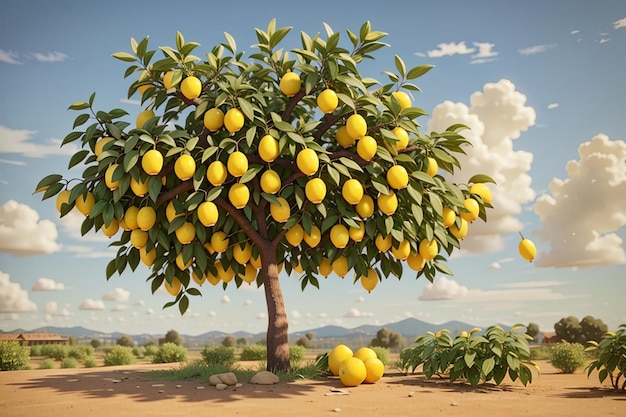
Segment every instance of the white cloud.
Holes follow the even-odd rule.
[[[363,300],[365,300],[363,296],[359,296],[361,297],[357,297],[354,302],[357,303],[361,303],[365,301]]]
[[[9,200],[0,207],[0,253],[9,253],[15,256],[22,256],[42,254],[47,254],[59,251],[61,247],[56,241],[58,234],[55,224],[49,220],[40,220],[39,213],[27,205],[19,203],[13,200]]]
[[[79,310],[104,310],[105,308],[103,301],[99,300],[95,300],[90,298],[86,298],[79,306]]]
[[[252,301],[248,299],[249,300],[245,300],[243,304],[245,306],[247,306],[252,305]]]
[[[127,308],[127,306],[125,305],[115,305],[111,310],[111,312],[121,312],[126,310]]]
[[[26,157],[36,158],[40,158],[53,155],[71,155],[80,149],[75,144],[71,143],[60,148],[62,141],[57,139],[49,139],[45,144],[35,143],[32,140],[37,131],[20,129],[12,129],[0,124],[0,154],[19,154]]]
[[[574,30],[570,31],[571,36],[572,35],[577,34],[581,31],[579,30]]]
[[[18,53],[14,51],[8,51],[1,49],[0,50],[0,62],[3,62],[11,64],[15,64],[18,65],[23,63],[18,60],[19,58],[19,53]]]
[[[267,319],[267,314],[262,312],[261,312],[259,313],[258,313],[256,317],[258,321],[259,320],[263,320]]]
[[[478,48],[478,53],[473,55],[472,54],[472,59],[471,64],[480,64],[493,61],[498,54],[499,53],[492,50],[496,44],[489,43],[485,43],[475,42],[472,44]]]
[[[429,58],[439,58],[445,56],[450,56],[460,54],[462,55],[467,54],[472,54],[477,50],[474,48],[468,48],[464,41],[457,43],[453,42],[449,43],[441,43],[437,45],[438,49],[426,51]]]
[[[539,54],[539,53],[543,53],[549,50],[550,49],[554,48],[558,45],[552,44],[545,44],[541,45],[536,45],[524,48],[518,50],[518,53],[525,56]]]
[[[361,318],[370,317],[374,316],[374,314],[369,312],[362,312],[355,308],[350,308],[343,316],[343,317],[348,318]]]
[[[210,311],[208,314],[209,317],[216,317],[217,315],[218,314],[214,311]]]
[[[134,307],[141,307],[145,306],[145,301],[141,300],[138,301],[133,304]]]
[[[555,177],[549,185],[549,193],[539,197],[533,208],[543,224],[541,229],[535,232],[542,242],[548,243],[536,261],[537,266],[556,267],[586,267],[626,263],[626,253],[623,246],[623,242],[616,232],[626,224],[626,141],[612,140],[607,135],[599,134],[591,140],[580,145],[578,151],[580,157],[578,161],[569,161],[565,167],[569,178],[563,180]]]
[[[69,56],[63,53],[56,51],[52,52],[46,53],[32,53],[33,58],[40,62],[53,63],[58,62],[62,62],[68,59]]]
[[[621,28],[626,27],[626,17],[613,22],[613,29],[617,29]]]
[[[28,165],[24,162],[22,161],[17,161],[4,159],[0,159],[0,163],[17,166],[24,166]]]
[[[561,281],[526,281],[524,282],[513,283],[501,284],[497,285],[498,287],[507,288],[534,288],[549,287],[567,285],[567,282]]]
[[[11,282],[9,274],[2,271],[0,271],[0,313],[12,313],[37,311],[37,307],[35,303],[30,300],[28,292],[24,289],[22,289],[20,284]]]
[[[559,103],[552,103],[547,106],[547,109],[551,110],[552,109],[558,108],[559,107]]]
[[[491,269],[501,269],[501,266],[499,262],[492,262],[494,263],[490,264],[488,268]]]
[[[532,153],[513,150],[513,141],[535,123],[536,114],[534,109],[525,105],[527,96],[515,90],[515,86],[510,80],[500,80],[499,82],[485,84],[483,91],[472,93],[469,107],[463,103],[454,103],[447,101],[435,107],[428,125],[428,131],[443,131],[450,125],[460,123],[467,125],[470,129],[461,132],[473,146],[465,148],[467,155],[456,155],[462,167],[450,179],[455,183],[465,183],[474,174],[485,174],[491,176],[497,185],[488,184],[493,194],[493,210],[488,210],[488,223],[477,220],[470,225],[468,235],[464,240],[462,253],[496,251],[504,248],[504,242],[500,234],[516,232],[522,229],[522,225],[516,216],[522,212],[522,205],[535,199],[535,193],[531,186],[531,178],[529,174],[533,157]]]
[[[600,43],[598,44],[603,44],[609,42],[610,40],[610,38],[603,38],[598,41]]]
[[[58,317],[69,317],[70,315],[69,311],[66,309],[59,310],[57,302],[53,301],[50,301],[45,303],[44,308],[44,313],[49,317],[47,318]]]
[[[230,299],[227,295],[223,295],[225,296],[222,296],[221,301],[222,304],[226,304],[230,303]]]
[[[152,308],[148,308],[146,311],[146,315],[150,316],[154,315],[154,310]]]
[[[447,300],[465,297],[468,292],[467,288],[459,284],[454,280],[443,277],[439,277],[432,283],[427,284],[422,293],[417,299],[424,301],[437,300]]]
[[[122,301],[126,301],[128,300],[130,296],[130,292],[127,290],[118,287],[111,291],[103,295],[102,300],[107,301],[115,301],[119,302]]]
[[[52,279],[43,277],[38,279],[36,283],[30,288],[34,291],[57,291],[64,290],[65,288],[63,283],[57,283]]]
[[[290,318],[297,319],[301,317],[301,316],[300,312],[296,310],[292,310],[290,314]]]

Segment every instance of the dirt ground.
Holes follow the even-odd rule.
[[[202,415],[233,416],[287,416],[314,417],[328,415],[365,416],[505,416],[509,417],[522,416],[626,416],[626,394],[614,392],[608,383],[600,384],[595,373],[589,378],[581,371],[570,375],[561,374],[544,361],[537,361],[543,372],[526,387],[509,381],[499,386],[488,384],[473,389],[468,385],[460,383],[450,384],[441,380],[426,380],[420,375],[403,375],[390,370],[378,383],[345,389],[337,378],[283,382],[272,386],[254,385],[242,380],[243,387],[231,387],[221,391],[199,380],[172,381],[151,380],[149,371],[156,368],[163,369],[163,365],[144,364],[115,367],[0,372],[0,417],[38,416],[54,417],[91,416],[165,416]],[[344,393],[332,393],[339,389]]]

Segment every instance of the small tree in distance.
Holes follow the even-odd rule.
[[[236,347],[237,345],[237,337],[234,335],[227,335],[222,341],[222,346],[227,347]]]
[[[455,124],[442,132],[421,133],[417,118],[427,113],[414,105],[406,91],[420,91],[412,81],[430,71],[431,65],[419,65],[409,69],[398,55],[394,57],[395,71],[384,71],[385,84],[361,74],[357,66],[386,44],[381,41],[387,34],[373,30],[367,21],[356,34],[348,30],[349,49],[340,45],[340,35],[324,24],[326,36],[300,33],[301,45],[287,52],[278,46],[292,28],[277,28],[273,19],[265,31],[256,28],[257,50],[247,62],[228,33],[225,42],[212,48],[202,59],[191,53],[199,45],[176,33],[176,48],[160,47],[163,58],[153,61],[157,51],[148,49],[148,38],[131,42],[132,53],[118,52],[113,57],[130,64],[124,76],[136,75],[129,89],[129,98],[138,91],[144,108],[133,125],[123,120],[128,113],[122,109],[94,110],[95,93],[86,102],[75,102],[69,109],[89,111],[76,117],[74,130],[91,120],[87,128],[70,132],[62,145],[78,141],[83,147],[70,158],[69,168],[84,162],[83,178],[76,183],[55,174],[43,178],[36,187],[45,199],[54,196],[62,217],[75,207],[86,216],[80,232],[99,231],[113,238],[119,252],[106,268],[107,279],[143,262],[152,270],[149,278],[153,293],[163,286],[175,298],[165,306],[177,305],[183,315],[192,297],[201,295],[201,285],[263,285],[267,304],[267,369],[289,371],[288,321],[279,280],[280,269],[299,272],[302,288],[320,286],[320,277],[354,275],[354,280],[371,292],[384,277],[401,277],[406,266],[432,281],[437,273],[452,274],[445,262],[468,232],[468,223],[478,218],[485,220],[491,197],[487,176],[475,175],[464,184],[451,184],[441,174],[461,167],[455,156],[469,143],[459,133],[467,127]]]
[[[164,337],[159,339],[159,346],[161,346],[166,343],[172,343],[178,345],[182,345],[183,343],[183,339],[176,330],[169,330]]]
[[[399,333],[391,330],[387,328],[381,328],[377,333],[376,337],[370,342],[370,346],[375,347],[381,347],[389,349],[400,350],[406,346],[406,341],[404,337]]]
[[[133,339],[128,335],[124,335],[117,339],[116,344],[120,346],[129,347],[134,347],[135,343]]]

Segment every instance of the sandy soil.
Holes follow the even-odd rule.
[[[199,380],[173,381],[150,380],[149,370],[164,366],[147,364],[118,367],[0,372],[0,416],[9,417],[32,416],[63,417],[82,416],[165,416],[202,415],[227,416],[288,416],[313,417],[329,415],[359,416],[487,416],[491,417],[540,416],[626,416],[626,394],[615,393],[607,383],[600,385],[595,372],[589,379],[582,371],[569,375],[560,374],[547,363],[539,360],[542,374],[526,387],[518,383],[507,382],[499,386],[488,384],[473,389],[468,385],[460,383],[451,384],[440,380],[426,380],[420,375],[405,376],[390,370],[378,383],[346,389],[337,378],[301,381],[267,386],[253,385],[244,380],[241,388],[230,387],[222,392]],[[343,390],[347,394],[331,395],[333,389]]]

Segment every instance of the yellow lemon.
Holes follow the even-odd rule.
[[[209,227],[215,225],[219,217],[219,212],[217,206],[211,201],[206,201],[202,203],[196,208],[198,219],[205,227]]]
[[[409,142],[409,136],[407,131],[403,128],[398,126],[399,127],[395,127],[392,131],[397,138],[398,140],[396,143],[396,149],[399,150],[406,148]]]
[[[304,234],[303,238],[309,247],[313,248],[317,246],[320,242],[321,240],[321,233],[320,229],[316,225],[312,225],[310,233],[304,232]]]
[[[177,296],[180,292],[182,288],[182,284],[180,280],[176,277],[172,277],[172,282],[171,284],[166,281],[168,280],[165,280],[163,285],[168,293],[172,296]]]
[[[228,171],[233,177],[238,178],[245,174],[248,169],[248,160],[246,156],[243,152],[237,151],[233,151],[229,156],[227,162],[227,167]]]
[[[375,208],[374,200],[370,195],[365,194],[360,201],[356,206],[356,211],[359,216],[363,219],[365,219],[373,215]]]
[[[305,194],[307,198],[314,204],[318,204],[322,202],[326,195],[327,189],[325,182],[320,178],[312,178],[306,183],[305,188]]]
[[[518,251],[523,258],[531,262],[532,262],[535,257],[537,252],[536,247],[532,241],[526,238],[522,238],[518,245]]]
[[[212,249],[218,253],[222,253],[227,249],[229,244],[229,240],[228,235],[222,231],[218,231],[211,235],[210,242]]]
[[[337,224],[332,227],[330,231],[330,239],[333,245],[337,248],[341,249],[346,247],[349,240],[349,232],[345,225]]]
[[[462,210],[459,211],[459,216],[469,222],[472,222],[478,218],[480,208],[478,202],[472,198],[466,198],[464,201],[464,206],[467,210],[467,212]]]
[[[148,186],[148,179],[142,180],[141,178],[137,180],[131,177],[130,182],[130,187],[132,191],[136,196],[141,197],[145,196],[148,192],[149,191]]]
[[[167,220],[171,223],[175,218],[179,217],[184,216],[184,213],[177,213],[174,204],[172,200],[170,200],[166,207],[166,216]]]
[[[215,267],[217,271],[217,275],[220,280],[224,282],[229,283],[233,279],[235,274],[233,270],[230,266],[226,269],[220,260],[219,260],[215,262]]]
[[[256,269],[261,269],[261,267],[262,267],[260,254],[257,254],[257,257],[251,256],[250,261],[250,265],[251,265]]]
[[[181,93],[188,99],[193,99],[199,97],[202,91],[202,83],[197,77],[193,76],[189,76],[182,80],[180,87]]]
[[[398,203],[397,196],[393,190],[389,190],[389,194],[380,194],[377,200],[377,204],[379,209],[385,214],[389,216],[395,213],[396,209],[397,211]]]
[[[214,132],[222,128],[224,124],[224,120],[225,116],[222,110],[218,108],[211,108],[205,112],[203,119],[203,123],[206,129],[212,132]]]
[[[426,239],[421,239],[419,246],[419,254],[426,260],[431,260],[435,258],[439,251],[439,247],[437,241],[434,239],[430,240]]]
[[[332,269],[338,276],[343,278],[348,272],[349,271],[349,267],[347,258],[345,256],[341,255],[336,259],[332,262],[331,267],[332,265]]]
[[[57,195],[56,200],[56,207],[58,212],[60,213],[62,209],[62,205],[64,204],[68,204],[71,191],[69,190],[63,190]]]
[[[120,165],[116,164],[112,164],[106,169],[105,174],[105,183],[108,188],[113,191],[117,189],[119,186],[119,179],[117,180],[113,180],[113,175],[115,171],[118,167]]]
[[[364,381],[367,374],[367,370],[364,363],[360,359],[353,357],[349,357],[340,364],[339,369],[339,376],[341,381],[344,386],[349,387],[355,387],[359,385]]]
[[[101,229],[106,236],[111,237],[115,235],[118,232],[119,228],[119,222],[114,218],[108,226],[105,224],[102,225]]]
[[[319,265],[318,269],[319,273],[325,277],[327,277],[333,271],[332,266],[328,258],[324,257],[323,256],[322,260]]]
[[[376,382],[381,379],[384,374],[384,368],[385,368],[384,364],[380,359],[376,358],[367,358],[364,362],[366,369],[366,376],[363,382],[371,384]]]
[[[180,180],[184,181],[192,178],[196,170],[196,163],[194,159],[191,155],[187,154],[182,154],[176,159],[174,167],[175,174]]]
[[[251,257],[252,253],[252,249],[249,243],[246,242],[242,247],[241,243],[236,243],[233,247],[233,258],[241,265],[246,265],[249,261]]]
[[[396,259],[401,260],[406,260],[408,257],[411,251],[410,242],[406,239],[399,243],[397,247],[392,245],[392,253]]]
[[[250,191],[246,185],[242,183],[234,183],[230,188],[228,192],[228,196],[229,200],[235,208],[240,209],[244,208],[247,204],[249,200],[250,196]]]
[[[207,279],[207,276],[205,275],[201,276],[203,277],[198,277],[198,275],[194,272],[196,271],[192,271],[192,278],[193,280],[198,286],[202,286]]]
[[[361,242],[364,237],[365,233],[365,226],[364,224],[361,220],[360,223],[359,227],[355,227],[351,226],[349,229],[349,235],[352,240],[356,242]]]
[[[139,212],[139,208],[136,206],[129,206],[126,210],[124,214],[123,219],[128,229],[129,230],[138,229],[139,227],[138,223],[137,222],[137,216]]]
[[[427,157],[428,162],[427,171],[426,171],[429,176],[434,177],[436,174],[438,170],[438,165],[437,161],[433,158],[431,157]]]
[[[76,198],[75,203],[76,208],[80,211],[83,215],[88,216],[91,210],[95,204],[95,198],[92,192],[88,191],[85,195],[81,194]]]
[[[363,198],[364,192],[362,184],[356,179],[349,179],[343,184],[342,189],[342,196],[349,204],[354,205],[358,204],[361,200]]]
[[[347,131],[347,127],[345,125],[338,128],[335,134],[335,139],[342,147],[347,148],[353,146],[355,142],[355,139],[350,136]]]
[[[137,227],[144,231],[147,231],[153,227],[156,222],[156,212],[152,207],[148,206],[144,206],[138,210],[137,215]]]
[[[407,258],[407,262],[410,268],[416,271],[420,271],[424,268],[426,261],[419,253],[415,253],[411,252]]]
[[[217,160],[212,162],[207,169],[207,173],[206,175],[209,182],[214,186],[221,186],[226,179],[228,174],[226,165],[222,161]]]
[[[281,186],[281,179],[279,175],[276,171],[269,169],[264,172],[261,176],[260,180],[260,184],[263,191],[269,194],[276,194],[280,190]]]
[[[456,219],[456,213],[451,209],[447,207],[444,207],[442,213],[443,225],[446,229],[447,228],[451,226],[455,223]]]
[[[360,278],[360,282],[363,288],[370,293],[377,285],[379,280],[378,275],[378,274],[375,269],[370,268],[367,275],[362,275]]]
[[[286,232],[285,237],[290,244],[290,245],[295,247],[299,245],[302,241],[304,237],[304,231],[303,227],[299,224],[295,224]]]
[[[175,83],[174,85],[172,81],[174,75],[174,71],[167,71],[163,76],[162,81],[165,89],[168,90],[174,87]]]
[[[353,139],[359,139],[367,133],[367,125],[366,121],[364,117],[358,114],[353,114],[347,119],[346,124],[347,134]]]
[[[224,117],[224,125],[228,131],[232,134],[238,132],[243,126],[245,121],[244,114],[239,109],[235,108],[230,108],[232,109],[228,110]]]
[[[140,248],[139,247],[140,260],[148,267],[152,266],[156,258],[157,254],[156,248],[152,248],[150,251],[147,251],[145,246]]]
[[[388,183],[392,188],[397,189],[402,189],[407,187],[409,179],[408,172],[403,166],[399,165],[395,165],[387,171],[386,178]]]
[[[324,89],[318,96],[316,100],[318,106],[321,111],[326,114],[332,113],[336,109],[338,105],[338,97],[334,90],[330,89]]]
[[[379,251],[384,253],[388,251],[392,246],[393,240],[391,234],[390,234],[385,237],[384,237],[380,234],[378,234],[375,240],[375,244]]]
[[[246,264],[245,267],[244,274],[239,274],[242,276],[242,280],[247,283],[250,284],[256,280],[257,274],[257,270],[254,266],[250,264]]]
[[[272,217],[276,222],[283,223],[287,221],[290,216],[290,207],[287,201],[284,198],[280,197],[278,199],[278,204],[274,203],[270,203],[270,213]]]
[[[319,168],[319,159],[315,151],[309,148],[305,148],[298,153],[296,159],[297,165],[301,172],[308,176],[315,174]]]
[[[377,150],[377,143],[375,139],[371,136],[365,134],[358,142],[356,147],[358,155],[363,159],[367,161],[371,160],[376,154]]]
[[[211,285],[215,286],[220,283],[220,278],[216,275],[212,274],[212,273],[208,271],[205,273],[206,281],[209,282]]]
[[[339,368],[342,362],[349,358],[353,357],[353,351],[349,347],[344,344],[339,344],[334,347],[328,355],[328,363],[329,369],[333,375],[339,375]]]
[[[155,117],[154,111],[150,109],[149,110],[145,110],[139,113],[136,119],[136,126],[138,129],[142,129],[147,121]]]
[[[149,175],[155,175],[159,174],[163,166],[164,161],[163,156],[159,151],[155,149],[151,149],[146,152],[142,157],[141,161],[141,165],[144,171]]]
[[[182,252],[176,256],[175,261],[175,262],[177,266],[180,270],[186,270],[192,266],[193,264],[193,258],[194,257],[190,258],[185,264]]]
[[[372,349],[368,347],[362,347],[358,349],[353,353],[353,357],[360,359],[364,362],[368,359],[371,358],[377,358],[377,356],[376,352]]]
[[[105,145],[109,143],[113,142],[116,140],[112,137],[101,137],[96,143],[94,147],[94,154],[98,157],[101,155],[104,150]]]
[[[469,226],[467,221],[461,217],[460,221],[461,225],[457,226],[456,222],[449,227],[450,232],[458,239],[462,239],[467,235]]]
[[[490,204],[492,201],[492,195],[491,191],[487,185],[483,183],[475,183],[470,186],[469,192],[473,194],[476,194],[480,196],[485,204]]]
[[[259,155],[264,161],[269,163],[274,161],[278,156],[280,152],[279,142],[271,135],[267,134],[268,135],[263,136],[259,143],[258,147],[258,151]]]
[[[279,87],[282,93],[289,97],[294,96],[300,90],[301,86],[301,81],[299,75],[291,71],[284,74],[279,83]]]
[[[175,234],[180,243],[184,244],[188,244],[192,242],[195,238],[196,234],[195,226],[190,222],[184,222],[180,227],[175,230]]]
[[[400,104],[401,109],[405,109],[406,108],[411,107],[412,104],[410,96],[405,92],[401,91],[397,91],[392,93],[392,97],[393,96],[397,99]]]

